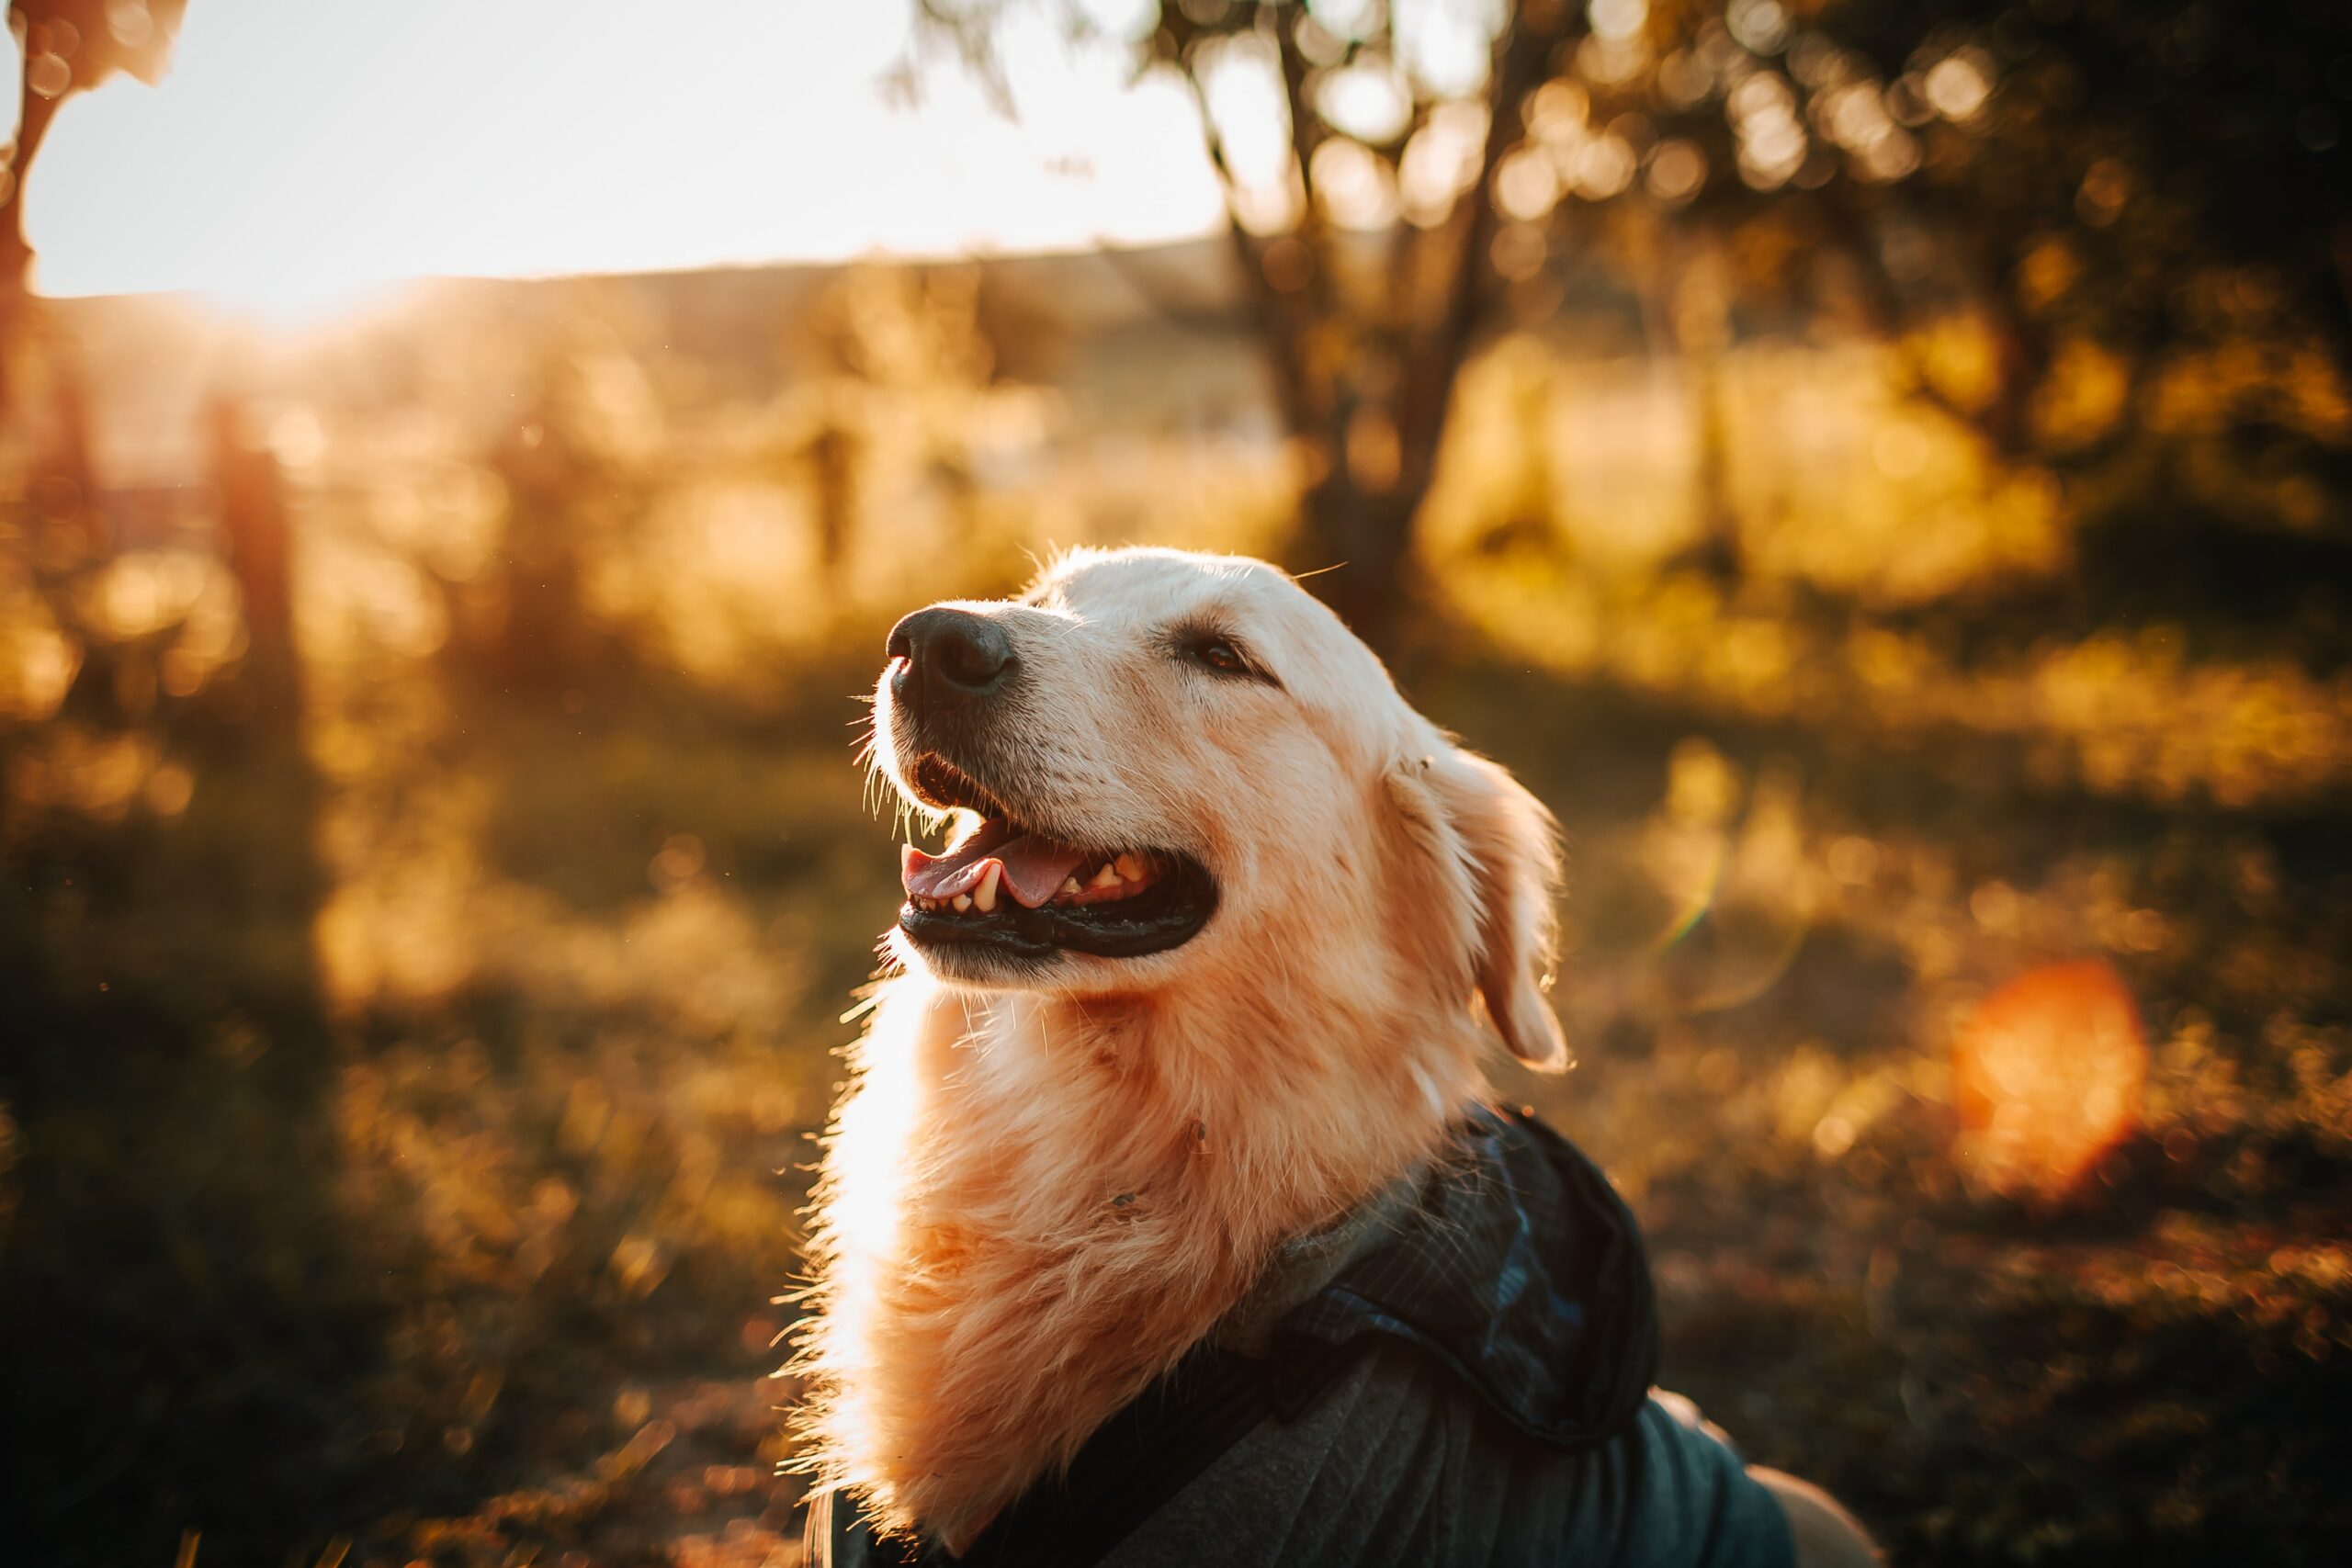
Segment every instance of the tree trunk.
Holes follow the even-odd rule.
[[[12,412],[11,355],[30,314],[29,280],[30,248],[23,233],[22,220],[26,176],[57,109],[60,100],[34,94],[26,87],[18,72],[20,115],[14,156],[7,166],[8,183],[4,200],[0,198],[0,418]]]
[[[1694,497],[1701,527],[1700,538],[1683,558],[1720,583],[1730,586],[1743,575],[1744,558],[1736,512],[1729,490],[1729,434],[1725,414],[1726,388],[1723,363],[1733,340],[1729,280],[1724,259],[1711,248],[1695,248],[1684,243],[1669,271],[1670,291],[1663,304],[1671,342],[1687,379],[1696,454]]]
[[[1419,489],[1408,494],[1399,487],[1372,493],[1358,486],[1339,465],[1303,495],[1297,534],[1290,554],[1296,570],[1316,573],[1309,583],[1318,595],[1364,641],[1385,659],[1400,654],[1398,640],[1419,597],[1412,569],[1412,523],[1423,495]]]
[[[240,589],[248,643],[243,674],[255,702],[250,722],[256,750],[279,763],[300,754],[303,684],[293,625],[288,532],[281,487],[274,456],[249,444],[243,425],[243,411],[233,398],[223,395],[210,408],[210,423],[214,479],[220,497],[221,535],[226,562]]]

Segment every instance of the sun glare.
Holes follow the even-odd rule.
[[[923,72],[910,105],[886,93],[884,76],[908,56],[910,8],[901,0],[683,0],[654,14],[614,0],[521,0],[495,6],[428,0],[390,8],[355,0],[243,0],[189,7],[169,74],[153,89],[124,77],[67,100],[31,171],[26,206],[39,290],[52,297],[189,288],[275,321],[310,321],[369,292],[362,279],[656,271],[777,261],[1062,249],[1161,242],[1211,231],[1222,211],[1187,100],[1171,83],[1131,80],[1125,46],[1113,39],[1073,39],[1041,26],[1020,34],[1006,63],[1021,114],[1007,120],[963,68],[942,62]]]
[[[411,279],[345,276],[294,268],[277,272],[263,266],[239,276],[198,285],[191,290],[226,317],[245,319],[277,332],[300,332],[351,316],[399,292]]]

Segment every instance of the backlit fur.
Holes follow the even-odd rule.
[[[894,931],[894,963],[831,1131],[815,1206],[813,1306],[794,1368],[808,1380],[799,1425],[820,1483],[861,1494],[889,1529],[927,1533],[959,1550],[1034,1479],[1067,1462],[1100,1423],[1164,1371],[1248,1291],[1275,1247],[1331,1220],[1426,1156],[1456,1110],[1480,1093],[1478,1010],[1523,1059],[1556,1066],[1566,1055],[1547,1001],[1557,859],[1549,815],[1499,768],[1462,750],[1405,703],[1375,658],[1324,607],[1279,570],[1251,560],[1139,550],[1066,556],[1020,601],[959,606],[997,619],[1012,638],[1023,676],[971,763],[1023,823],[1080,843],[1176,848],[1205,864],[1219,887],[1216,913],[1193,940],[1167,953],[1118,960],[1067,954],[1022,969],[956,949],[929,959]],[[1173,632],[1217,626],[1271,679],[1218,675],[1182,657]],[[886,681],[877,694],[876,765],[896,783],[909,739]]]

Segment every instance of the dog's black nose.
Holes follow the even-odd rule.
[[[1003,684],[1017,662],[1009,637],[992,619],[965,611],[936,607],[919,611],[901,619],[890,632],[886,653],[897,663],[890,674],[893,696],[918,708],[948,704],[993,692]]]

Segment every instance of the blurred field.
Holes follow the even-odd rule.
[[[1002,592],[1054,544],[1129,540],[1270,549],[1298,483],[1226,299],[1169,318],[1107,262],[1037,260],[978,273],[771,273],[428,288],[311,333],[277,337],[169,299],[62,309],[46,363],[85,375],[105,551],[44,558],[56,502],[19,452],[0,591],[0,1338],[6,1359],[5,1556],[50,1563],[200,1562],[786,1564],[797,1551],[774,1410],[805,1167],[896,890],[892,838],[851,757],[886,626],[927,599]],[[1481,356],[1465,379],[1423,541],[1426,606],[1400,665],[1414,698],[1553,802],[1573,850],[1561,1009],[1582,1065],[1564,1081],[1501,1076],[1608,1165],[1648,1224],[1669,1324],[1665,1381],[1695,1395],[1749,1452],[1838,1491],[1907,1562],[2337,1562],[2352,1533],[2352,776],[2351,555],[2304,519],[2297,483],[2206,442],[2189,388],[2116,494],[1994,468],[1865,344],[1758,334],[1733,344],[1707,378],[1642,346],[1600,292]],[[267,743],[252,636],[215,540],[230,495],[205,432],[220,391],[288,518],[303,712],[291,751]],[[2135,1006],[2097,1052],[2075,1025],[2111,971]],[[2040,1029],[2064,1049],[1981,1063],[1953,1059]],[[1740,547],[1728,573],[1702,548],[1725,525]]]

